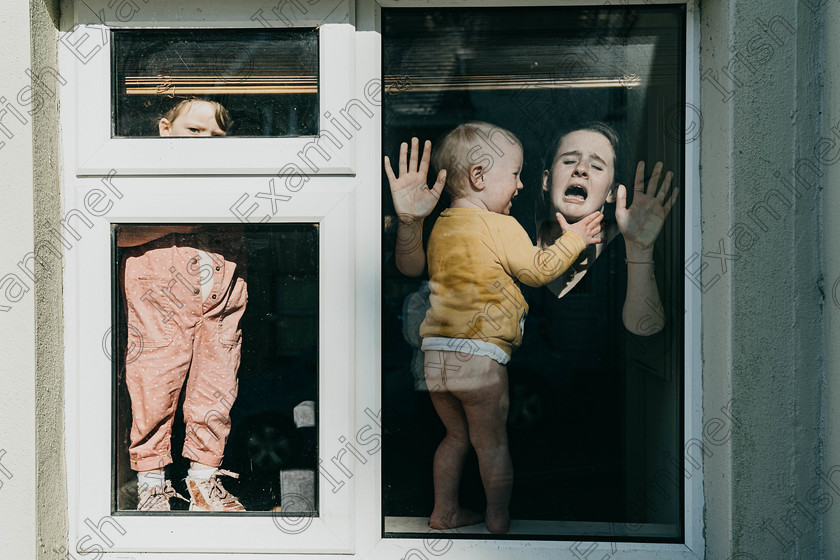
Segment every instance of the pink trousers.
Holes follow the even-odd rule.
[[[247,303],[244,244],[240,233],[213,237],[205,234],[171,234],[152,242],[127,250],[123,265],[123,284],[128,326],[128,351],[126,359],[126,380],[131,400],[133,421],[129,449],[131,468],[137,471],[158,469],[172,462],[171,449],[171,431],[180,393],[186,379],[186,390],[183,409],[187,432],[182,455],[194,461],[213,467],[221,464],[230,428],[230,409],[237,393],[237,372],[240,361],[241,337],[240,321]],[[210,260],[199,258],[199,249],[209,254]],[[205,300],[201,289],[213,286]]]

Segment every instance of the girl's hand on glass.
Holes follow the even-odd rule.
[[[446,170],[440,171],[434,184],[430,189],[427,185],[427,176],[430,162],[431,148],[431,141],[425,141],[422,157],[418,161],[419,139],[415,137],[411,141],[411,148],[410,159],[408,155],[408,144],[404,142],[400,146],[399,168],[399,177],[395,176],[388,156],[384,157],[385,171],[389,182],[395,209],[401,222],[408,223],[424,218],[431,213],[438,201],[444,186],[446,177]]]
[[[602,212],[597,211],[572,224],[568,223],[560,212],[556,212],[556,217],[563,231],[573,231],[579,235],[587,245],[595,244],[603,242],[602,238],[598,237],[601,232],[601,223],[603,216]]]
[[[634,198],[630,208],[626,208],[626,189],[623,185],[619,185],[617,193],[615,217],[619,230],[624,237],[626,245],[641,249],[650,249],[661,232],[664,222],[676,201],[679,194],[679,187],[670,188],[674,173],[667,171],[660,186],[660,178],[663,166],[662,162],[656,163],[647,186],[644,181],[644,162],[640,161],[637,165],[634,188]]]

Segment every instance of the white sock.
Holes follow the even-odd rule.
[[[216,467],[207,467],[203,466],[199,467],[193,466],[191,465],[188,469],[188,476],[191,478],[203,480],[207,480],[219,469]]]
[[[163,486],[165,482],[165,475],[163,469],[158,469],[156,470],[137,472],[138,482],[138,489],[143,489],[144,487],[151,488],[158,486]]]

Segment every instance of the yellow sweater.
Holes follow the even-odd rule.
[[[567,231],[551,246],[544,250],[534,246],[525,231],[513,217],[474,208],[450,208],[441,213],[430,235],[427,253],[431,292],[430,298],[431,306],[420,329],[421,336],[481,340],[495,344],[510,356],[513,350],[521,344],[522,334],[521,323],[529,310],[516,281],[535,287],[545,285],[558,277],[572,265],[586,245],[578,233]]]

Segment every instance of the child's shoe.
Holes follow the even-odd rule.
[[[189,511],[220,511],[225,512],[246,511],[244,507],[239,501],[237,497],[229,493],[224,487],[219,479],[219,475],[239,478],[238,474],[218,468],[208,479],[201,479],[190,477],[185,478],[190,496]]]
[[[138,490],[138,502],[137,511],[170,511],[169,498],[176,497],[188,502],[188,500],[175,491],[169,480],[166,480],[163,485],[154,485],[156,486],[143,485]]]

